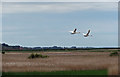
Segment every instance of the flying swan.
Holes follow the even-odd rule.
[[[93,36],[88,34],[90,34],[90,30],[88,30],[87,34],[84,34],[83,32],[84,37]]]
[[[70,34],[77,34],[81,32],[77,32],[77,29],[75,27],[74,31],[68,31],[72,33]]]

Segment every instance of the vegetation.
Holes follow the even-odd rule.
[[[54,50],[50,49],[52,50],[48,49],[50,50],[46,49],[48,50],[2,50],[5,52],[23,52],[21,53],[27,52],[31,53],[38,52],[52,52],[50,51],[55,52],[72,52],[70,51],[77,52],[84,52],[82,51],[86,52],[84,51],[91,52],[112,52],[110,51],[115,52],[120,52],[120,51],[119,51],[116,49],[112,50],[114,49],[89,49],[91,50],[83,49],[72,49],[74,50],[68,49],[61,50],[59,49],[52,49]]]
[[[113,51],[115,52],[110,53],[110,56],[119,56],[119,53],[117,51]]]
[[[71,70],[73,71],[59,71],[45,72],[3,72],[3,76],[6,75],[23,75],[21,76],[26,75],[106,75],[107,77],[108,73],[107,70],[85,70],[77,71]]]
[[[4,43],[0,45],[2,45],[2,50],[5,51],[9,52],[10,51],[15,51],[15,52],[19,51],[23,52],[21,51],[66,51],[79,50],[79,51],[83,50],[87,50],[88,51],[89,50],[93,52],[95,51],[99,51],[100,49],[100,52],[104,52],[104,50],[110,51],[106,49],[116,49],[116,50],[120,48],[113,47],[109,48],[106,47],[105,49],[104,47],[102,48],[88,47],[74,47],[76,46],[68,47],[60,47],[56,46],[50,47],[36,47],[30,48],[32,47],[28,47],[18,46],[20,45],[12,46]],[[118,50],[118,51],[119,51],[120,50]]]
[[[2,51],[2,54],[5,54],[5,51]]]
[[[39,54],[35,53],[37,54],[32,53],[28,58],[30,59],[37,58],[46,58],[50,56]]]

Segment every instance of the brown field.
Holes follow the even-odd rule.
[[[118,73],[118,69],[116,68],[118,65],[118,57],[116,56],[109,57],[111,56],[109,56],[110,52],[88,52],[84,51],[86,52],[39,52],[44,55],[44,54],[50,56],[47,58],[40,58],[32,59],[28,59],[28,56],[32,53],[27,53],[11,52],[7,53],[3,55],[2,56],[2,65],[3,69],[2,67],[3,72],[21,72],[38,71],[50,71],[67,70],[93,70],[108,69],[108,72],[111,74],[116,74]]]

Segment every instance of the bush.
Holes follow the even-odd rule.
[[[45,55],[42,55],[39,57],[43,58],[47,58],[49,56]]]
[[[3,52],[2,50],[2,54],[5,54],[4,50]]]
[[[119,56],[119,54],[116,50],[115,52],[110,53],[110,56]]]
[[[36,54],[38,53],[34,54],[33,53],[27,58],[31,59],[36,58],[46,58],[50,56],[40,54]]]
[[[35,58],[35,55],[33,53],[27,58],[31,59]]]
[[[39,58],[39,54],[36,53],[34,56],[37,58],[38,56]]]

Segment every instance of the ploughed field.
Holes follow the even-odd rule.
[[[6,52],[6,53],[2,55],[2,65],[3,69],[2,67],[3,72],[32,72],[36,71],[41,72],[60,71],[71,70],[100,70],[107,69],[108,71],[108,72],[116,74],[117,70],[118,62],[118,56],[110,56],[108,55],[112,52],[92,52],[84,51],[83,49],[83,52],[75,51],[64,52],[62,51],[63,52],[58,51],[54,52],[51,51],[47,52],[35,52],[33,53],[38,53],[39,55],[39,53],[43,55],[47,55],[50,57],[44,58],[38,58],[32,59],[28,59],[28,56],[32,53],[28,52],[23,52],[25,53],[19,52]]]

